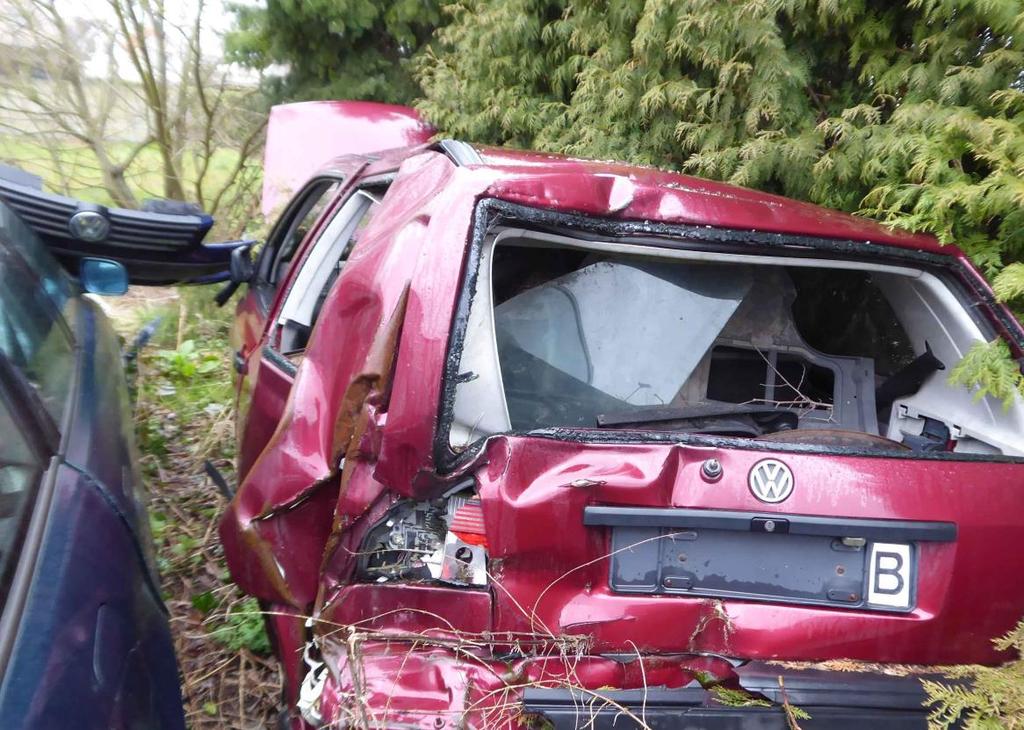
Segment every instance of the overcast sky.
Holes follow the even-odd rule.
[[[204,58],[219,58],[223,52],[223,34],[231,28],[233,16],[228,9],[226,0],[206,0],[203,7],[203,27],[201,43]],[[67,17],[99,18],[113,25],[117,23],[107,0],[58,0],[58,5],[64,9]],[[165,11],[169,23],[190,29],[199,5],[198,0],[165,0]],[[245,69],[232,66],[229,75],[236,83],[256,83],[258,75]],[[106,76],[106,59],[99,52],[88,65],[90,73],[96,76]],[[244,0],[248,3],[258,4],[259,0]],[[129,66],[122,60],[119,64],[125,69]],[[169,34],[168,39],[170,43],[174,42],[173,34]]]

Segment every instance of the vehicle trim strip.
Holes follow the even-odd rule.
[[[289,376],[294,377],[297,372],[297,366],[293,362],[289,360],[282,354],[269,345],[265,345],[262,350],[263,357],[283,371]]]
[[[589,526],[674,528],[679,529],[707,529],[766,532],[763,526],[766,519],[785,526],[779,533],[832,537],[859,537],[871,540],[898,542],[954,542],[957,537],[957,525],[949,522],[851,518],[720,510],[607,506],[590,505],[584,508],[584,524]]]
[[[453,162],[460,167],[483,164],[483,160],[475,148],[470,144],[461,140],[451,139],[443,139],[437,143],[437,148]]]

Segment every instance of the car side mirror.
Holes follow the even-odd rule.
[[[246,244],[233,249],[231,253],[230,264],[230,281],[236,285],[250,282],[255,272],[255,268],[251,258],[251,245]]]
[[[79,277],[82,287],[86,292],[109,296],[121,295],[127,292],[129,281],[127,269],[120,263],[112,260],[88,257],[80,259]]]

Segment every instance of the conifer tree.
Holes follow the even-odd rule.
[[[1024,6],[1017,0],[458,0],[446,9],[438,47],[418,56],[415,73],[425,93],[418,107],[446,134],[473,140],[654,165],[758,188],[873,217],[959,244],[994,280],[998,294],[1019,304],[1024,296]]]
[[[234,6],[236,28],[226,37],[226,49],[230,59],[252,68],[263,70],[279,64],[286,73],[268,76],[268,95],[275,101],[313,99],[356,99],[406,103],[420,93],[406,61],[428,43],[440,19],[437,0],[266,0],[264,5],[241,4]]]

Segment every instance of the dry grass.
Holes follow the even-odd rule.
[[[165,598],[181,672],[186,721],[190,728],[265,728],[274,726],[281,688],[276,660],[270,657],[261,619],[254,606],[229,579],[216,526],[227,502],[203,474],[203,461],[209,457],[231,480],[234,449],[230,369],[226,338],[228,312],[205,305],[214,292],[199,290],[133,289],[126,297],[103,301],[118,330],[130,342],[143,325],[158,316],[163,318],[151,344],[141,352],[132,380],[141,469],[150,492],[150,517]],[[195,350],[183,354],[183,342],[194,342]]]

